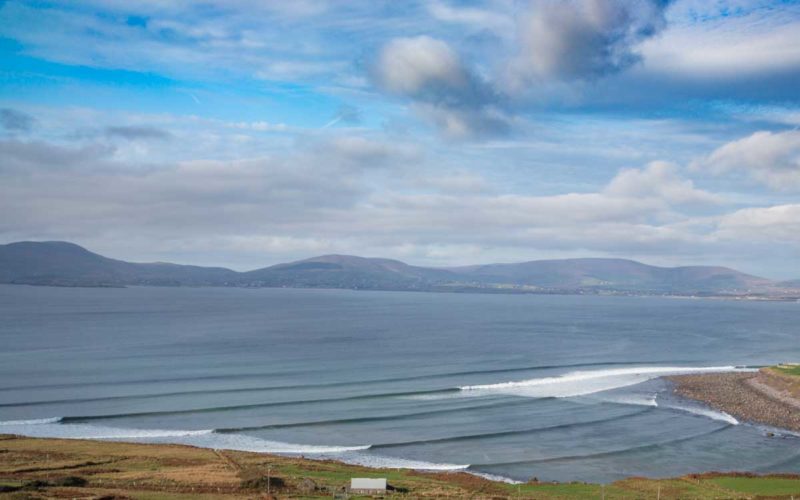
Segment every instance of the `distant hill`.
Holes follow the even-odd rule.
[[[533,285],[548,288],[584,289],[588,288],[660,292],[697,292],[748,291],[773,285],[770,280],[746,274],[729,268],[708,266],[694,266],[669,268],[652,266],[630,260],[616,259],[585,258],[581,259],[543,260],[512,264],[496,264],[451,268],[450,270],[461,275],[471,277],[481,282],[506,283],[521,285]]]
[[[0,282],[5,283],[31,284],[65,286],[104,286],[149,285],[171,286],[188,285],[194,286],[211,285],[220,285],[234,282],[238,274],[230,269],[180,265],[165,263],[133,263],[107,258],[89,251],[75,244],[64,242],[19,242],[0,246]]]
[[[123,286],[127,285],[334,288],[380,290],[414,290],[545,293],[625,293],[648,294],[756,294],[769,292],[781,284],[724,267],[698,266],[669,268],[652,266],[629,260],[596,258],[530,261],[521,263],[480,265],[449,268],[433,268],[414,266],[395,260],[341,255],[327,255],[240,273],[226,268],[192,266],[163,263],[132,263],[101,256],[72,243],[62,242],[20,242],[0,246],[0,283],[64,286]]]
[[[278,265],[243,273],[240,280],[252,286],[338,288],[400,290],[429,289],[436,284],[457,281],[459,277],[455,273],[445,270],[412,266],[396,260],[339,255],[326,255],[295,262]]]

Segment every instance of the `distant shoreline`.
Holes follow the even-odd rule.
[[[665,377],[675,384],[675,393],[686,398],[700,401],[743,421],[763,424],[800,433],[800,376],[784,374],[778,367],[763,368],[756,372],[716,373],[680,375]]]
[[[648,297],[671,299],[698,300],[716,300],[754,302],[784,302],[791,303],[800,302],[800,298],[793,296],[740,295],[728,294],[697,294],[629,292],[601,290],[551,290],[545,291],[506,289],[482,288],[446,289],[442,288],[420,289],[394,288],[353,288],[331,287],[285,286],[205,285],[177,284],[166,285],[158,284],[73,284],[8,282],[4,283],[0,282],[0,285],[15,286],[27,286],[40,288],[81,289],[122,289],[136,287],[163,288],[215,288],[253,290],[269,289],[314,290],[342,290],[358,292],[396,292],[452,294],[500,295],[574,296],[621,297]]]

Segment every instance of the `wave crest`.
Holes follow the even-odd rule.
[[[698,367],[650,366],[623,368],[588,371],[576,371],[557,376],[481,385],[464,386],[459,388],[462,392],[471,392],[477,394],[503,393],[507,394],[530,397],[570,397],[586,395],[641,383],[656,378],[667,375],[713,372],[746,371],[750,369],[733,366]]]
[[[61,422],[62,417],[53,417],[51,418],[47,418],[24,420],[0,421],[0,426],[9,426],[32,425],[36,425],[53,424]]]

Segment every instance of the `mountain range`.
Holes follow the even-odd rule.
[[[597,258],[542,260],[508,264],[496,264],[441,268],[412,266],[396,260],[342,255],[328,255],[242,272],[220,267],[206,267],[165,263],[133,263],[101,256],[73,243],[63,242],[18,242],[0,246],[0,283],[61,286],[115,286],[138,285],[165,286],[205,286],[335,288],[377,290],[469,291],[519,293],[612,293],[694,295],[764,295],[800,287],[798,281],[777,282],[724,267],[709,266],[657,267],[630,260]]]

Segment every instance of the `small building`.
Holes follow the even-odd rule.
[[[350,491],[351,493],[360,494],[382,494],[387,492],[387,478],[351,478]]]

